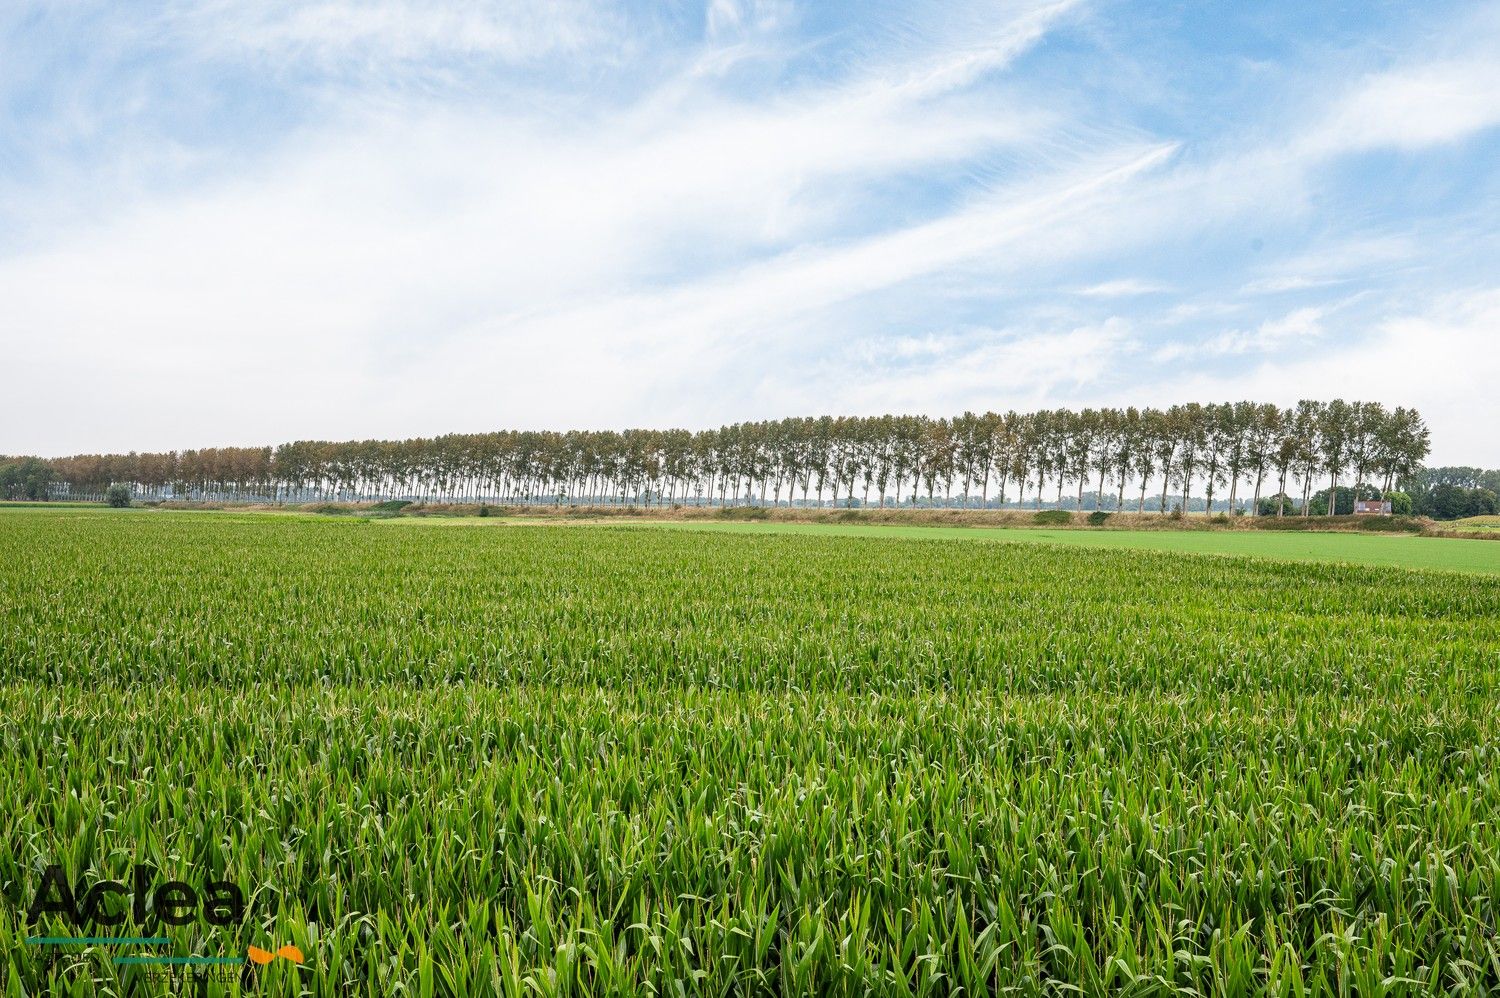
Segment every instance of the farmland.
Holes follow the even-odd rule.
[[[1500,516],[1474,516],[1453,521],[1449,526],[1455,530],[1484,532],[1489,531],[1500,531]]]
[[[1387,535],[1344,532],[1212,531],[1170,530],[1073,530],[957,528],[935,528],[949,538],[1172,552],[1188,554],[1243,556],[1281,560],[1323,562],[1500,575],[1500,545],[1482,540],[1460,538],[1439,540],[1403,534]],[[679,526],[700,529],[757,530],[809,530],[835,535],[852,532],[874,537],[893,532],[900,536],[920,538],[933,528],[908,528],[781,525],[684,523]]]
[[[1048,543],[979,543],[961,537],[545,526],[510,529],[418,529],[352,518],[0,509],[0,771],[10,774],[0,815],[1,947],[13,991],[122,993],[149,978],[101,945],[45,954],[24,937],[69,935],[71,927],[21,918],[44,866],[60,863],[79,880],[126,879],[134,863],[188,883],[229,879],[252,900],[240,925],[192,924],[163,933],[182,957],[298,945],[307,961],[246,965],[208,991],[498,993],[893,993],[1482,994],[1499,987],[1500,769],[1500,582],[1486,575]],[[1449,545],[1445,540],[1360,537],[1362,543]]]
[[[852,537],[943,539],[1084,546],[1336,563],[1500,575],[1500,545],[1471,537],[1435,539],[1401,533],[1392,534],[1319,531],[1154,529],[1150,530],[1084,529],[1050,530],[1037,528],[876,525],[822,523],[646,519],[629,522],[635,527],[759,533],[786,533]],[[520,518],[508,521],[496,518],[404,517],[378,521],[388,526],[416,527],[526,525],[535,520]]]

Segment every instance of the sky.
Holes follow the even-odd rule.
[[[646,3],[395,0],[6,2],[0,20],[0,453],[45,455],[542,428],[690,427],[796,415],[914,413],[1340,397],[1419,407],[1433,429],[1432,464],[1500,465],[1500,3],[1292,2],[676,0]]]

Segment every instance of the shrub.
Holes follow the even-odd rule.
[[[1413,500],[1410,494],[1402,491],[1394,491],[1386,494],[1386,498],[1392,505],[1392,514],[1399,516],[1409,516],[1413,514],[1414,510]]]
[[[1111,513],[1096,510],[1088,515],[1087,522],[1090,526],[1103,526],[1110,519]]]
[[[478,510],[477,515],[480,517],[489,517],[491,514],[489,505],[485,503],[481,503]]]
[[[766,507],[758,506],[738,506],[736,507],[721,507],[716,511],[716,516],[723,519],[738,520],[769,520],[771,511]]]
[[[1449,520],[1481,515],[1491,515],[1500,510],[1500,502],[1494,493],[1486,489],[1445,485],[1436,486],[1420,497],[1415,503],[1415,512],[1440,520]]]
[[[1210,522],[1221,525],[1227,525],[1230,523],[1230,519],[1228,515],[1224,513],[1219,513],[1210,517]]]
[[[1367,516],[1358,518],[1356,525],[1359,530],[1372,532],[1421,532],[1423,525],[1409,516]]]
[[[40,501],[49,499],[52,482],[56,476],[54,469],[39,459],[31,457],[0,463],[0,499]]]
[[[1184,519],[1184,512],[1182,506],[1175,503],[1169,515],[1172,520],[1176,521],[1180,521]]]
[[[1261,498],[1257,510],[1257,515],[1263,517],[1276,517],[1279,509],[1284,516],[1290,516],[1297,515],[1300,511],[1295,500],[1291,497],[1283,493]]]
[[[1032,518],[1034,523],[1040,525],[1068,525],[1072,523],[1072,514],[1065,510],[1056,509],[1036,512]]]
[[[1386,529],[1405,530],[1405,527],[1387,527],[1382,525],[1391,523],[1390,518],[1384,517],[1364,516],[1358,517],[1351,515],[1331,518],[1325,515],[1304,516],[1300,514],[1294,516],[1261,518],[1255,523],[1256,529],[1282,531],[1306,531],[1315,532],[1333,529],[1368,530],[1380,531]]]
[[[128,508],[131,504],[132,494],[128,485],[116,483],[110,485],[105,491],[105,501],[111,508]]]
[[[398,512],[413,504],[409,500],[389,500],[377,503],[370,507],[371,512]]]

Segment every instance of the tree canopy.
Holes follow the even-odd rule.
[[[46,495],[53,479],[67,495],[101,495],[109,483],[127,484],[138,497],[282,501],[403,499],[476,502],[958,505],[975,506],[1016,503],[1098,509],[1255,508],[1262,494],[1287,495],[1294,482],[1300,489],[1299,511],[1307,514],[1315,488],[1345,484],[1382,493],[1418,473],[1429,448],[1429,431],[1414,409],[1338,400],[1301,402],[1291,409],[1245,401],[1148,408],[973,412],[937,419],[922,416],[810,417],[739,423],[708,430],[504,431],[388,441],[297,441],[273,447],[223,447],[159,453],[89,454],[25,463],[32,486],[11,485],[22,472],[6,472],[6,494],[29,489]],[[1276,513],[1291,514],[1293,503],[1278,502]]]

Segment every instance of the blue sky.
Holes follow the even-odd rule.
[[[0,330],[6,373],[0,452],[69,453],[541,427],[701,426],[794,414],[908,412],[1341,396],[1417,405],[1433,424],[1435,463],[1500,463],[1500,4],[997,2],[801,3],[773,0],[622,4],[560,2],[20,3],[0,9]]]

